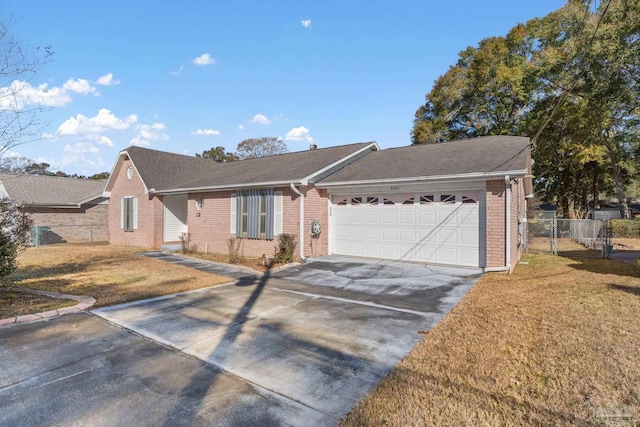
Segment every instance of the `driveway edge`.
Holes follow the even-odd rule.
[[[43,312],[12,317],[4,319],[0,319],[0,326],[8,326],[16,324],[40,320],[56,317],[66,314],[79,312],[91,307],[96,303],[96,299],[92,297],[66,294],[46,291],[34,290],[23,288],[13,288],[17,292],[26,293],[44,296],[56,299],[65,299],[78,301],[77,305],[47,311]]]

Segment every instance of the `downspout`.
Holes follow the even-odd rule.
[[[510,227],[511,205],[511,187],[510,176],[506,174],[505,178],[506,190],[506,222],[505,226],[506,236],[506,268],[510,274],[512,270],[511,265],[511,246],[510,233],[511,225]]]
[[[304,194],[295,187],[294,183],[290,183],[290,187],[293,192],[300,196],[300,229],[299,233],[300,239],[300,256],[301,260],[305,261],[304,250],[304,236],[305,232],[304,213]]]

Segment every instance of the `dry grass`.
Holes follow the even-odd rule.
[[[55,299],[37,295],[15,292],[0,290],[0,319],[47,311],[77,304],[77,301],[71,300]]]
[[[615,250],[640,250],[640,238],[613,238],[612,241]]]
[[[574,259],[544,255],[532,255],[524,258],[528,265],[519,265],[512,276],[497,273],[485,275],[451,313],[442,320],[342,422],[342,426],[405,426],[422,425],[465,426],[488,425],[500,426],[601,425],[640,425],[640,267],[615,261],[584,258]]]
[[[228,282],[229,278],[217,276],[138,255],[139,249],[105,245],[82,245],[65,244],[61,245],[48,245],[28,249],[19,256],[20,267],[18,275],[25,280],[19,283],[20,287],[78,295],[88,295],[97,299],[96,307],[104,306],[211,286]]]
[[[190,252],[185,256],[209,261],[228,264],[229,262],[229,255],[227,254],[207,253],[207,254],[199,252]],[[246,267],[259,272],[263,272],[267,270],[268,266],[264,265],[262,258],[253,258],[243,257],[240,262],[236,263],[236,265]],[[284,264],[278,263],[272,263],[270,268],[276,268],[281,266]],[[177,254],[180,255],[179,251]]]

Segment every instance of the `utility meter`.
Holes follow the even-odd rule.
[[[320,221],[316,220],[315,220],[311,222],[310,227],[310,233],[312,237],[317,237],[320,235],[321,231],[321,225]]]

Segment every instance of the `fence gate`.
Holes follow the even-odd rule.
[[[603,258],[607,256],[608,234],[608,228],[606,221],[586,219],[563,219],[553,218],[537,219],[529,219],[526,224],[525,243],[525,250],[529,253],[544,253],[569,257],[580,257]]]

